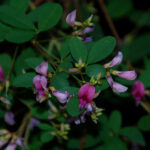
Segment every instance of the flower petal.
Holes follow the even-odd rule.
[[[47,76],[48,70],[48,63],[47,62],[43,62],[38,66],[37,66],[35,70],[36,70],[36,72],[41,74],[42,75]]]
[[[0,81],[3,81],[4,79],[3,70],[1,66],[0,67]]]
[[[5,113],[4,118],[5,122],[10,125],[14,125],[15,123],[14,117],[15,117],[13,112],[9,111]]]
[[[118,75],[118,76],[127,80],[135,80],[137,76],[136,72],[134,71],[122,71],[124,72],[120,72]]]
[[[90,27],[86,27],[82,32],[82,34],[86,34],[89,33],[93,31],[95,27],[93,26],[88,26]]]
[[[74,27],[75,23],[76,15],[76,10],[73,10],[72,12],[67,15],[66,20],[67,24],[68,24],[73,27]]]

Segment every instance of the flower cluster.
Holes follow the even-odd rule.
[[[114,81],[111,75],[111,74],[117,76],[121,78],[123,78],[127,80],[135,80],[137,76],[135,71],[119,71],[111,69],[111,70],[107,72],[107,80],[109,84],[114,92],[119,94],[120,93],[127,91],[128,88],[125,86],[119,83]],[[123,56],[122,52],[119,51],[116,57],[115,57],[109,62],[104,65],[105,68],[108,69],[118,65],[122,62]]]
[[[92,32],[94,30],[94,26],[92,22],[91,24],[91,21],[93,17],[93,15],[92,15],[86,20],[82,23],[83,22],[76,21],[76,12],[77,14],[76,10],[73,10],[72,12],[67,15],[66,20],[67,24],[68,24],[76,30],[73,32],[74,37],[75,36],[76,36],[84,42],[88,42],[92,41],[92,37],[85,37],[86,34]],[[78,29],[79,28],[81,29]]]

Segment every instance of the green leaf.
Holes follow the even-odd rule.
[[[145,87],[146,88],[150,87],[150,70],[144,70],[139,77],[139,80],[142,81]]]
[[[49,116],[50,115],[48,111],[44,111],[44,113],[42,110],[42,112],[38,110],[37,106],[36,108],[33,107],[31,111],[33,116],[34,116],[39,119],[43,120],[47,120]]]
[[[42,132],[40,138],[43,143],[45,143],[49,142],[53,140],[54,136],[52,135],[48,132]]]
[[[53,27],[57,24],[60,19],[62,15],[62,8],[59,4],[55,3],[54,3],[50,2],[52,3],[47,3],[44,10],[43,8],[42,11],[40,13],[38,23],[38,29],[41,31],[45,31]]]
[[[17,9],[13,7],[5,5],[1,6],[0,7],[0,22],[2,22],[9,25],[13,27],[18,27],[16,28],[24,29],[35,30],[34,24],[31,21],[25,14],[21,12]]]
[[[130,63],[135,63],[142,59],[149,54],[150,54],[149,45],[150,33],[146,33],[148,34],[144,34],[139,36],[134,39],[128,47],[127,52],[128,52],[127,54],[127,58],[125,59],[128,59],[132,62]]]
[[[11,57],[7,54],[0,54],[0,66],[2,66],[4,74],[5,78],[6,77],[10,68],[11,64]],[[6,62],[7,59],[7,64]]]
[[[61,58],[65,58],[69,53],[70,52],[69,49],[69,41],[71,40],[65,40],[62,44],[60,51],[60,54]]]
[[[18,9],[23,12],[25,12],[27,9],[29,4],[29,0],[10,0],[10,6],[12,6],[17,9]]]
[[[35,36],[35,32],[30,30],[25,30],[15,29],[13,28],[6,34],[5,39],[8,41],[14,43],[19,43],[17,44],[21,43],[24,43],[30,40]]]
[[[139,10],[135,10],[129,17],[129,19],[137,25],[140,26],[145,26],[149,27],[150,25],[150,16],[149,12]]]
[[[70,138],[67,143],[67,147],[70,149],[79,149],[80,145],[80,139],[78,138],[79,139],[75,138]]]
[[[13,82],[13,85],[17,87],[21,87],[28,88],[33,86],[33,78],[34,78],[36,74],[34,73],[26,73],[21,75],[20,75],[15,78]]]
[[[101,80],[101,85],[96,85],[95,89],[96,87],[96,91],[98,91],[101,90],[99,91],[107,89],[109,86],[108,82],[106,81],[108,80]]]
[[[110,117],[109,120],[109,127],[111,128],[113,132],[118,133],[121,127],[122,121],[122,117],[120,112],[116,110],[117,111],[114,111],[112,112]]]
[[[62,73],[61,73],[59,74],[58,74],[53,77],[52,84],[57,90],[61,90],[65,88],[63,87],[68,87],[69,86],[69,82],[67,81],[66,77],[62,76]]]
[[[105,37],[96,42],[90,51],[88,57],[88,63],[91,64],[91,63],[95,63],[104,59],[111,54],[115,47],[116,43],[116,41],[114,37],[108,36],[106,37]]]
[[[41,64],[44,60],[42,58],[33,57],[25,59],[25,63],[30,67],[34,69]]]
[[[82,44],[82,41],[75,37],[73,37],[70,39],[69,46],[71,54],[73,57],[77,62],[78,62],[81,58],[82,62],[86,62],[88,52],[87,54],[87,51],[86,46],[85,46],[83,42]]]
[[[142,117],[138,122],[138,126],[141,130],[146,131],[150,131],[150,116],[147,115],[147,116]]]
[[[1,32],[0,37],[0,42],[4,41],[5,40],[5,36],[11,29],[11,28],[1,23],[0,24],[0,34]]]
[[[53,131],[54,129],[52,126],[46,123],[41,123],[37,126],[42,130]]]
[[[86,68],[86,72],[89,77],[93,77],[92,76],[96,78],[100,73],[101,75],[101,77],[105,77],[106,71],[105,69],[102,65],[96,64],[92,65],[90,65]]]
[[[122,128],[120,131],[120,134],[130,139],[131,140],[140,144],[143,146],[147,145],[146,144],[143,136],[141,132],[135,127],[124,127],[126,128]]]
[[[67,112],[72,116],[78,116],[81,112],[79,110],[79,101],[78,97],[75,97],[71,98],[67,104]]]
[[[110,15],[113,19],[118,19],[123,17],[129,14],[130,12],[133,8],[132,0],[118,0],[120,1],[116,0],[109,0],[108,3],[107,8]]]

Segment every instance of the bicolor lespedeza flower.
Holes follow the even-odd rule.
[[[84,106],[92,101],[95,95],[95,87],[90,85],[91,84],[87,83],[83,85],[80,89],[78,93],[78,96],[80,101],[80,105],[83,106]]]
[[[14,125],[15,123],[14,117],[15,117],[13,112],[9,111],[7,111],[4,116],[4,119],[6,123],[10,125]]]
[[[35,70],[36,70],[36,72],[44,76],[47,76],[48,72],[48,63],[47,62],[43,62],[38,66],[37,66]]]
[[[59,102],[63,104],[67,103],[67,102],[69,99],[69,92],[68,91],[62,92],[64,91],[54,91],[53,94],[58,100]]]
[[[33,83],[35,87],[35,92],[37,95],[36,99],[38,100],[36,101],[42,102],[46,99],[47,85],[47,80],[45,76],[42,76],[38,75],[34,77],[33,82]]]
[[[84,38],[83,38],[82,42],[85,43],[90,42],[94,39],[91,37],[86,37]]]
[[[30,125],[29,126],[30,130],[33,130],[35,126],[36,128],[40,123],[41,122],[37,119],[32,117],[30,121]]]
[[[108,63],[103,66],[106,68],[108,68],[113,67],[120,64],[122,62],[123,56],[122,52],[119,51],[117,55],[118,56],[116,56]]]
[[[36,92],[37,91],[46,90],[47,84],[47,80],[45,76],[36,75],[33,80],[33,84],[34,84]]]
[[[3,81],[4,79],[3,70],[1,66],[0,67],[0,81]]]
[[[135,80],[137,76],[136,72],[134,71],[114,71],[116,70],[112,71],[112,74],[116,75],[121,78],[123,78],[127,80]]]
[[[93,31],[95,27],[93,26],[89,26],[85,28],[82,32],[82,34],[86,34],[92,32]]]
[[[76,18],[76,10],[73,10],[72,12],[67,15],[66,20],[67,24],[73,27],[74,27]]]
[[[114,92],[120,94],[118,93],[126,92],[128,88],[128,87],[125,86],[120,84],[120,83],[113,81],[112,77],[110,75],[109,77],[108,75],[107,80],[110,86]]]
[[[132,95],[135,99],[137,104],[139,104],[144,96],[145,95],[145,91],[144,84],[140,81],[135,81],[134,85],[133,83],[132,91]]]

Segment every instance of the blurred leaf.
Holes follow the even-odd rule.
[[[79,149],[80,145],[80,139],[78,138],[79,139],[75,138],[70,138],[67,143],[67,147],[70,149]]]
[[[68,40],[70,39],[66,40],[62,43],[60,51],[60,54],[61,58],[65,58],[70,52],[69,49],[69,41],[71,40]]]
[[[145,87],[146,88],[150,87],[150,70],[144,70],[139,77],[139,80],[142,81]]]
[[[10,0],[10,5],[17,9],[18,9],[23,12],[24,12],[28,9],[29,3],[30,0]]]
[[[1,23],[0,24],[0,34],[1,32],[0,37],[0,42],[4,41],[5,40],[5,36],[11,29],[11,28]]]
[[[133,8],[132,0],[118,0],[120,1],[116,0],[109,0],[108,3],[107,8],[110,15],[113,19],[118,19],[128,15]]]
[[[53,131],[55,129],[49,124],[45,123],[41,123],[37,126],[42,130]]]
[[[143,146],[147,145],[146,144],[143,136],[141,132],[135,127],[124,127],[126,128],[122,128],[120,131],[120,134],[130,139],[131,140],[140,144]]]
[[[86,74],[90,77],[92,77],[92,76],[96,78],[100,73],[101,75],[101,77],[105,77],[106,71],[105,69],[102,65],[96,64],[92,65],[87,66],[86,70]]]
[[[55,75],[52,80],[52,85],[58,90],[62,90],[64,87],[68,87],[69,85],[69,83],[64,75],[63,77],[61,72],[60,74]]]
[[[146,70],[150,70],[150,59],[147,57],[145,57],[144,60],[144,66]]]
[[[132,62],[130,63],[135,63],[143,58],[143,57],[148,55],[149,53],[150,55],[149,41],[150,37],[150,33],[146,33],[148,34],[144,34],[140,36],[135,38],[131,44],[130,44],[128,48],[128,52],[127,59],[128,59]]]
[[[75,97],[71,98],[67,104],[67,112],[72,116],[78,116],[81,112],[79,109],[79,101],[78,97]]]
[[[78,62],[81,58],[82,62],[86,62],[88,52],[87,54],[87,52],[86,45],[85,47],[84,43],[81,43],[83,42],[75,37],[74,37],[72,38],[71,38],[69,42],[69,46],[71,53],[73,57],[77,62]]]
[[[54,136],[53,136],[48,132],[42,132],[41,136],[40,137],[41,141],[44,143],[45,143],[49,142],[53,140]]]
[[[35,107],[36,108],[33,107],[31,111],[33,116],[39,119],[43,120],[47,120],[50,115],[48,111],[44,111],[44,113],[42,110],[42,112],[37,109],[39,108]]]
[[[45,6],[46,4],[45,9],[42,9],[39,16],[38,23],[38,29],[41,31],[45,31],[53,27],[57,24],[60,19],[62,15],[62,9],[61,5],[60,5],[56,3],[51,3],[53,2],[49,3],[45,4]]]
[[[150,131],[150,116],[147,115],[147,116],[142,117],[138,122],[138,126],[141,130],[146,131]]]
[[[116,110],[117,111],[114,111],[112,112],[110,117],[109,120],[109,126],[112,130],[114,133],[118,133],[121,127],[122,121],[122,117],[120,112]]]
[[[0,54],[0,65],[1,65],[3,69],[4,75],[6,77],[10,68],[11,64],[11,57],[7,54]],[[7,64],[6,62],[7,59]]]
[[[11,26],[16,27],[22,29],[35,30],[35,28],[33,24],[29,18],[23,13],[13,7],[5,5],[1,5],[3,6],[0,6],[0,21]]]
[[[42,58],[33,57],[25,59],[25,63],[30,67],[34,69],[41,64],[44,60]]]
[[[25,72],[25,70],[30,68],[29,67],[26,63],[25,60],[26,59],[30,57],[34,57],[35,55],[34,50],[31,48],[27,48],[23,50],[21,54],[17,57],[14,68],[15,70],[15,72],[17,75],[22,74],[23,69]]]
[[[106,37],[105,37],[96,42],[90,51],[88,57],[88,62],[89,64],[98,62],[98,61],[102,60],[110,55],[114,49],[116,44],[116,41],[114,37],[108,36]]]
[[[101,80],[101,85],[96,85],[95,87],[97,92],[98,91],[101,90],[99,91],[107,89],[109,86],[108,82],[106,81],[108,80]]]
[[[129,19],[137,25],[140,26],[148,26],[149,28],[150,24],[150,13],[148,12],[137,10],[135,10],[129,17]]]
[[[33,86],[33,78],[34,78],[36,74],[34,73],[26,73],[21,75],[20,75],[15,78],[13,82],[13,85],[17,87],[21,87],[28,88]]]

